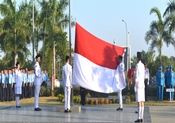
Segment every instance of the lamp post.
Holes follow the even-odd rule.
[[[71,0],[69,0],[69,41],[70,51],[69,50],[70,58],[69,60],[71,61],[69,61],[71,65],[72,63],[72,57],[71,44],[72,46],[71,41]],[[71,106],[73,106],[74,105],[73,100],[73,86],[71,89]]]
[[[126,31],[126,40],[127,54],[127,58],[126,56],[127,60],[127,63],[126,61],[127,67],[126,65],[126,70],[127,72],[129,67],[130,69],[129,65],[129,61],[130,62],[128,57],[129,55],[129,51],[130,53],[129,48],[128,36],[128,32],[127,25],[126,21],[122,19],[122,23],[123,21],[125,23]]]
[[[32,39],[33,51],[33,64],[35,59],[34,58],[34,0],[32,0],[32,7],[33,5],[32,10],[32,21],[33,25],[32,23],[33,28],[32,35]]]

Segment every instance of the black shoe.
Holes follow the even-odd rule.
[[[64,113],[68,113],[68,110],[65,110]]]
[[[138,113],[138,111],[135,111],[135,113]]]
[[[34,111],[41,111],[41,109],[39,108],[35,108]]]
[[[141,122],[141,119],[138,119],[134,122]]]
[[[120,111],[124,110],[122,109],[124,108],[120,108],[120,107],[115,110]]]
[[[39,108],[37,109],[41,111],[43,109]]]
[[[21,108],[21,106],[16,106],[16,108]]]

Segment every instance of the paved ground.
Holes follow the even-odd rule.
[[[51,122],[105,122],[126,123],[134,123],[134,122],[137,118],[137,114],[133,113],[138,109],[134,106],[126,106],[123,111],[116,111],[116,107],[112,106],[88,106],[82,107],[82,111],[79,113],[72,112],[67,114],[68,113],[64,113],[58,112],[58,106],[43,106],[41,107],[43,110],[39,112],[34,111],[32,106],[21,106],[23,107],[19,109],[15,109],[17,108],[13,106],[7,107],[2,107],[1,105],[0,110],[0,122]],[[145,107],[144,118],[144,123],[163,123],[168,122],[166,123],[171,123],[175,122],[175,107],[167,107],[155,106],[153,107]]]

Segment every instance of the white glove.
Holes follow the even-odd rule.
[[[137,93],[137,90],[135,86],[134,89],[135,93]]]

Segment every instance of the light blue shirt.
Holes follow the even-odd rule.
[[[42,82],[45,81],[46,81],[46,74],[42,74]]]
[[[15,83],[15,72],[13,72],[12,75],[13,79],[12,77],[12,83]]]
[[[27,73],[23,73],[23,82],[26,83],[27,83]]]
[[[2,74],[2,84],[5,84],[5,76],[6,75]]]
[[[32,83],[33,83],[35,78],[35,74],[34,73],[30,74],[32,75]]]
[[[2,83],[2,74],[0,72],[0,83]]]
[[[7,85],[9,81],[9,77],[7,73],[5,76],[5,83],[3,84]]]
[[[12,73],[10,74],[9,75],[9,84],[12,84],[13,82],[13,77]]]

